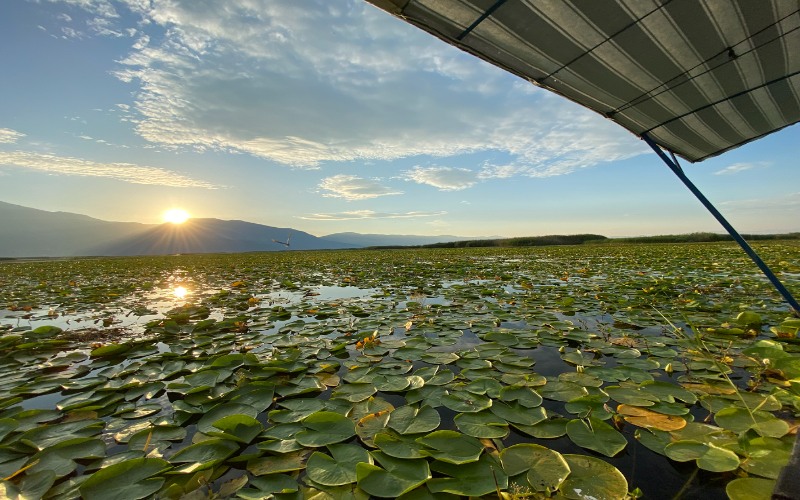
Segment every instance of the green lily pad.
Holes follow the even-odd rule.
[[[748,477],[734,479],[727,484],[725,490],[730,500],[770,500],[776,483],[776,480]]]
[[[542,420],[534,425],[511,424],[517,429],[526,434],[537,438],[546,439],[552,439],[564,436],[567,432],[566,427],[570,420],[565,418],[558,418],[548,419],[545,412],[541,411]]]
[[[489,408],[492,404],[492,399],[483,395],[474,394],[464,391],[459,391],[443,395],[441,398],[442,405],[456,412],[477,412]]]
[[[377,392],[376,386],[371,383],[350,383],[339,386],[331,395],[332,398],[337,398],[352,402],[357,402],[366,400]]]
[[[690,440],[679,440],[668,444],[665,448],[665,452],[666,456],[673,460],[681,462],[695,460],[700,469],[716,472],[722,472],[735,470],[739,467],[740,461],[736,453],[713,444]]]
[[[360,446],[345,444],[329,445],[330,456],[317,451],[310,456],[306,465],[307,476],[316,483],[326,486],[339,486],[357,482],[356,466],[360,463],[372,464],[373,460],[370,454]]]
[[[493,404],[490,411],[497,416],[513,424],[529,425],[533,425],[543,420],[547,417],[543,408],[528,408],[516,402],[506,403],[499,401]]]
[[[424,452],[424,446],[416,441],[414,437],[406,435],[400,435],[393,431],[384,431],[375,435],[374,440],[374,444],[382,452],[387,455],[397,458],[404,459],[414,459],[423,458],[427,456]]]
[[[721,427],[732,431],[738,434],[746,431],[752,429],[762,436],[779,438],[785,435],[789,432],[789,427],[788,423],[765,411],[748,411],[747,409],[736,407],[729,407],[719,411],[714,417],[715,422]]]
[[[414,434],[430,432],[439,427],[441,419],[438,411],[428,406],[423,406],[419,409],[413,406],[407,405],[394,409],[389,416],[388,427],[396,431],[401,434]]]
[[[226,459],[239,450],[239,445],[232,441],[215,438],[196,443],[181,449],[170,458],[170,462],[174,464],[183,464],[176,471],[182,473],[192,473],[213,467]]]
[[[503,438],[508,435],[509,431],[508,424],[506,420],[497,416],[489,410],[475,413],[463,413],[459,414],[454,417],[454,422],[460,431],[469,436],[480,438]]]
[[[394,458],[379,452],[370,452],[382,467],[367,463],[359,463],[356,467],[358,487],[371,495],[383,498],[394,498],[406,493],[423,484],[431,478],[431,472],[427,461],[423,459],[411,460]]]
[[[499,399],[506,402],[516,401],[523,406],[530,408],[540,406],[543,400],[539,394],[528,386],[520,385],[505,386],[500,390]]]
[[[497,459],[484,453],[478,461],[460,465],[444,462],[433,462],[430,468],[439,474],[443,474],[447,477],[438,477],[430,479],[426,484],[427,488],[434,494],[447,493],[464,497],[476,497],[493,494],[499,489],[504,490],[508,487],[508,476],[504,471]]]
[[[214,423],[225,417],[233,415],[243,415],[255,418],[258,416],[258,411],[254,408],[248,405],[236,403],[223,403],[213,407],[201,417],[197,424],[198,431],[205,433],[220,431],[214,425]]]
[[[390,414],[389,411],[380,411],[375,413],[371,413],[363,417],[356,422],[356,432],[360,440],[366,445],[371,447],[375,447],[374,442],[374,438],[377,433],[385,429],[390,418]]]
[[[254,475],[259,476],[264,475],[277,474],[302,470],[306,467],[306,460],[312,451],[304,449],[272,456],[267,456],[248,460],[246,469]]]
[[[87,500],[136,500],[150,496],[159,490],[165,481],[163,477],[153,477],[164,472],[170,468],[169,463],[159,458],[137,458],[118,463],[99,470],[90,476],[79,487],[81,495]]]
[[[566,427],[568,436],[576,444],[583,447],[597,452],[609,457],[613,457],[624,449],[627,444],[627,439],[618,431],[613,427],[602,420],[590,416],[588,419],[576,419],[569,422]]]
[[[534,490],[543,492],[557,490],[570,473],[570,469],[562,455],[557,452],[536,444],[527,443],[514,445],[505,449],[500,452],[500,460],[505,471],[510,477],[525,473],[529,484]]]
[[[32,457],[32,461],[36,463],[29,469],[29,473],[47,470],[52,471],[58,478],[72,473],[78,466],[76,460],[103,458],[106,453],[106,444],[99,438],[76,438],[67,440],[46,448]]]
[[[561,485],[559,492],[567,499],[584,500],[592,498],[601,499],[616,499],[625,498],[628,493],[628,483],[623,474],[615,467],[601,459],[589,456],[566,454],[563,457],[570,469],[570,473]]]
[[[250,482],[251,487],[239,490],[235,495],[246,500],[261,500],[265,498],[270,498],[273,494],[286,493],[296,493],[299,489],[299,485],[297,481],[294,477],[284,474],[272,474],[265,476],[259,476],[251,479]]]
[[[251,416],[240,414],[233,414],[222,418],[214,422],[213,426],[220,431],[208,431],[209,435],[215,436],[239,442],[239,443],[248,444],[263,431],[263,425],[257,420]]]
[[[462,464],[477,461],[483,450],[483,446],[479,440],[475,438],[455,431],[447,430],[441,430],[430,433],[415,440],[426,447],[423,452],[429,456],[444,462],[456,464]]]
[[[301,422],[305,429],[294,435],[297,442],[303,446],[310,447],[320,447],[342,442],[356,435],[354,422],[345,416],[338,413],[326,411],[318,411],[307,417]]]

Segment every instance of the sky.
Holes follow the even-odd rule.
[[[5,0],[0,5],[0,201],[46,210],[80,213],[104,220],[160,223],[166,209],[181,208],[193,215],[295,228],[319,236],[342,232],[505,237],[585,233],[624,236],[724,231],[643,142],[609,120],[479,60],[359,0]],[[683,167],[689,176],[741,233],[800,232],[800,183],[795,182],[800,125],[795,125],[717,157]]]

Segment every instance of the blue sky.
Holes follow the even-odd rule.
[[[157,223],[166,209],[180,206],[195,216],[242,220],[303,230],[318,235],[342,232],[478,236],[515,236],[590,232],[614,236],[723,231],[643,142],[610,121],[453,48],[359,0],[227,0],[223,2],[187,0],[10,0],[0,4],[0,41],[3,69],[0,91],[0,200],[46,210],[76,212],[107,220]],[[800,128],[796,125],[703,163],[683,165],[688,174],[742,233],[800,231],[800,185],[795,181]]]

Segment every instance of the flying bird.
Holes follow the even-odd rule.
[[[272,239],[273,242],[286,246],[288,249],[290,246],[290,240],[291,234],[289,234],[285,242],[274,239]]]

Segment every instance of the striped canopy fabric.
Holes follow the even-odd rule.
[[[366,0],[371,3],[457,47],[544,88],[560,94],[611,119],[638,136],[647,134],[659,145],[693,162],[709,158],[800,121],[800,0]]]

